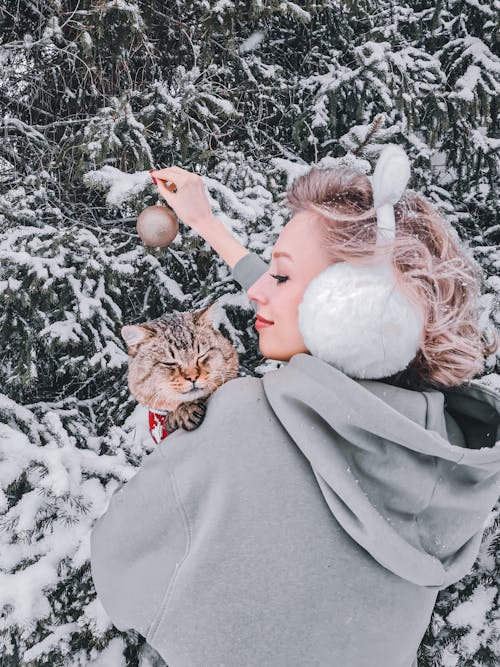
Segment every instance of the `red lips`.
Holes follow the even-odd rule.
[[[263,323],[269,324],[273,324],[273,321],[267,319],[258,314],[256,316],[256,320]]]

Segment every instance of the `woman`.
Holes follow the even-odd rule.
[[[211,214],[200,177],[174,167],[153,173],[161,193],[183,221],[198,231],[233,268],[233,273],[268,324],[259,328],[259,347],[265,357],[289,362],[261,379],[246,377],[227,382],[210,397],[205,421],[196,431],[175,431],[147,457],[137,474],[115,493],[105,514],[98,521],[91,535],[91,565],[97,593],[117,629],[139,631],[171,667],[287,667],[291,665],[359,667],[416,667],[416,651],[428,624],[438,591],[467,574],[477,556],[484,524],[500,492],[500,397],[493,391],[466,380],[482,371],[484,355],[493,350],[482,343],[472,308],[479,280],[473,265],[448,226],[421,197],[407,193],[388,204],[385,200],[375,209],[370,180],[348,169],[312,170],[293,184],[287,196],[293,215],[276,241],[270,267],[243,248]],[[376,318],[358,324],[359,314],[373,308],[366,296],[364,267],[368,269],[376,293],[379,283],[390,286]],[[393,220],[398,230],[394,243],[378,233]],[[398,325],[406,326],[411,340],[400,345]],[[410,362],[392,364],[399,346]],[[337,317],[346,298],[348,325]],[[306,296],[319,279],[324,280],[308,304]],[[335,308],[321,302],[326,289]],[[316,312],[327,317],[316,325]],[[339,277],[350,277],[343,287]],[[166,185],[175,181],[175,193]]]

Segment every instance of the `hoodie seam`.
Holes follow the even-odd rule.
[[[425,506],[415,515],[415,520],[417,527],[417,534],[420,545],[423,550],[426,551],[422,543],[421,526],[420,528],[419,520],[424,512],[430,507],[439,483],[441,477],[438,473],[438,467],[437,456],[432,457],[435,479],[430,495],[429,499]],[[426,402],[425,426],[426,430],[429,430],[429,422],[428,418],[429,414],[429,398],[426,392],[422,392]]]
[[[438,486],[438,485],[442,478],[438,473],[437,457],[433,456],[433,461],[434,469],[436,477],[428,502],[425,507],[418,512],[415,516],[415,521],[417,528],[417,536],[421,547],[424,552],[428,553],[427,550],[422,543],[422,528],[420,522],[423,513],[427,511],[430,507]],[[438,558],[437,556],[433,556],[434,558]]]
[[[163,622],[168,609],[168,605],[170,601],[177,579],[179,573],[183,565],[190,553],[192,541],[192,532],[187,513],[181,499],[176,482],[174,474],[170,471],[168,475],[171,484],[177,509],[180,513],[185,532],[186,540],[186,546],[185,551],[180,561],[176,565],[173,573],[167,586],[163,599],[147,634],[146,640],[151,643],[153,642],[160,626]]]

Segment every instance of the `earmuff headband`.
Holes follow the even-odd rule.
[[[319,357],[354,378],[385,378],[407,367],[418,351],[423,329],[423,314],[419,306],[412,303],[398,287],[391,262],[383,261],[374,265],[360,266],[347,262],[333,263],[314,278],[307,287],[298,308],[298,323],[305,345],[312,355]],[[400,200],[410,177],[409,160],[404,150],[394,145],[388,145],[382,151],[372,177],[373,196],[377,219],[377,243],[395,238],[395,224],[394,205]]]

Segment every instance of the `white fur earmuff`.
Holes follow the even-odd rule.
[[[387,377],[406,368],[418,351],[425,321],[420,307],[410,302],[397,286],[390,260],[385,260],[379,264],[370,266],[358,266],[345,262],[332,264],[314,278],[307,286],[298,310],[298,324],[305,344],[312,355],[321,358],[351,377],[361,379],[374,379]],[[377,239],[393,239],[395,234],[394,204],[401,198],[410,176],[409,160],[403,149],[394,145],[387,145],[382,152],[373,173],[372,183],[377,220]]]

